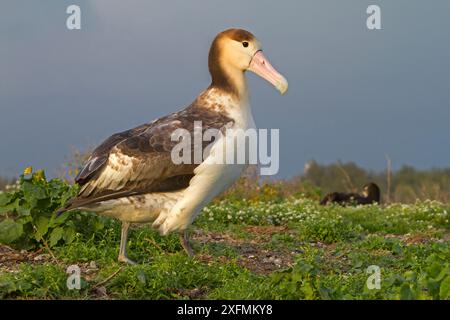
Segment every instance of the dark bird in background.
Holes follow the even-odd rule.
[[[363,188],[362,194],[354,193],[345,193],[335,192],[327,194],[320,202],[321,205],[326,205],[330,203],[337,203],[341,205],[354,204],[362,204],[362,205],[375,203],[378,204],[380,203],[380,188],[374,183],[367,183]]]

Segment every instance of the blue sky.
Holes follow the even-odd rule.
[[[285,177],[302,172],[305,161],[313,159],[326,164],[337,160],[354,161],[364,167],[379,170],[385,167],[385,154],[390,155],[395,169],[405,163],[421,168],[450,166],[450,40],[450,2],[446,0],[427,1],[343,0],[272,1],[256,0],[218,2],[202,0],[184,1],[93,0],[89,1],[40,1],[4,0],[0,12],[0,175],[14,175],[28,165],[46,169],[51,176],[64,161],[73,147],[80,149],[96,145],[113,133],[144,123],[188,105],[209,83],[207,56],[210,43],[217,32],[232,27],[241,27],[253,32],[261,41],[266,55],[272,63],[289,81],[289,91],[283,98],[268,83],[254,75],[249,75],[253,112],[258,128],[280,128],[280,176]],[[80,5],[82,12],[82,29],[77,31],[66,30],[66,7],[71,4]],[[371,31],[366,28],[366,9],[369,4],[378,4],[382,11],[382,30]]]

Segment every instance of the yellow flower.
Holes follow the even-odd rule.
[[[26,168],[25,169],[23,173],[25,175],[31,174],[33,170],[32,166],[30,166]]]
[[[38,170],[34,175],[34,179],[37,181],[44,181],[45,179],[45,175],[43,170]]]

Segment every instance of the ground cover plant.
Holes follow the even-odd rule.
[[[235,197],[224,197],[206,207],[190,229],[196,258],[186,256],[179,243],[177,235],[161,237],[147,225],[134,227],[130,234],[130,256],[138,265],[125,265],[116,261],[120,239],[120,222],[86,212],[74,212],[56,219],[52,213],[76,192],[77,188],[57,179],[47,180],[42,170],[33,173],[29,169],[20,178],[16,187],[0,194],[0,299],[289,299],[450,299],[450,205],[434,201],[421,201],[414,204],[397,204],[348,207],[320,206],[316,198],[300,194],[289,197],[268,197],[266,191],[262,198],[242,199]],[[77,265],[81,272],[81,288],[72,290],[67,287],[67,267]],[[367,287],[369,266],[379,266],[381,280],[379,289]]]

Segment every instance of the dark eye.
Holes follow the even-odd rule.
[[[245,42],[242,42],[243,47],[245,47],[245,48],[249,46],[249,43],[247,41],[243,41]]]

